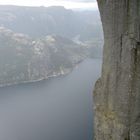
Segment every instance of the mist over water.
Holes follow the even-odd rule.
[[[68,75],[63,77],[59,77],[34,83],[17,85],[9,87],[0,88],[0,140],[93,140],[93,108],[92,93],[95,81],[97,80],[100,75],[101,67],[101,60],[97,59],[88,59],[83,62]]]

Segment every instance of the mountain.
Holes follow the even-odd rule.
[[[74,39],[72,38],[78,37],[79,40],[84,41],[91,40],[95,38],[103,38],[102,35],[102,29],[99,12],[97,11],[74,11],[66,9],[65,8],[60,6],[46,7],[32,7],[12,6],[0,6],[0,26],[11,29],[15,32],[26,34],[34,38],[42,37],[47,35],[54,34],[69,38],[70,39]]]
[[[86,56],[84,47],[75,43],[73,41],[63,37],[50,35],[39,39],[33,39],[30,37],[26,35],[20,33],[16,33],[8,29],[1,27],[0,28],[0,86],[13,84],[27,82],[31,82],[46,79],[49,77],[67,74],[68,73],[72,70],[74,66],[84,59]]]
[[[62,75],[70,72],[73,68],[76,65],[87,57],[102,57],[102,50],[101,46],[102,42],[102,33],[100,17],[98,11],[76,11],[68,10],[63,7],[59,6],[49,7],[32,7],[12,6],[0,6],[0,85],[7,85],[17,83],[37,81],[43,79],[54,76]]]

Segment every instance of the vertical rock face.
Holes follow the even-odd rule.
[[[95,114],[94,123],[94,132],[95,140],[140,140],[140,0],[98,0],[98,3],[100,11],[103,26],[105,43],[104,46],[104,54],[103,61],[102,76],[97,82],[95,86],[94,97],[94,110]]]

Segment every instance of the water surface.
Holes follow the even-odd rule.
[[[92,97],[92,93],[95,81],[96,81],[100,74],[101,68],[101,60],[95,59],[88,59],[83,62],[68,75],[63,77],[59,77],[34,83],[26,84],[15,85],[10,87],[0,88],[0,140],[93,140],[93,118],[92,103],[93,105]]]

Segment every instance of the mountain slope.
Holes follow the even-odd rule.
[[[0,86],[5,85],[24,82],[34,81],[48,78],[49,77],[55,76],[68,73],[72,70],[75,65],[81,61],[86,57],[85,50],[82,46],[77,44],[70,40],[63,37],[57,36],[49,36],[39,39],[35,40],[23,34],[15,33],[12,31],[8,29],[1,27],[0,30]]]

